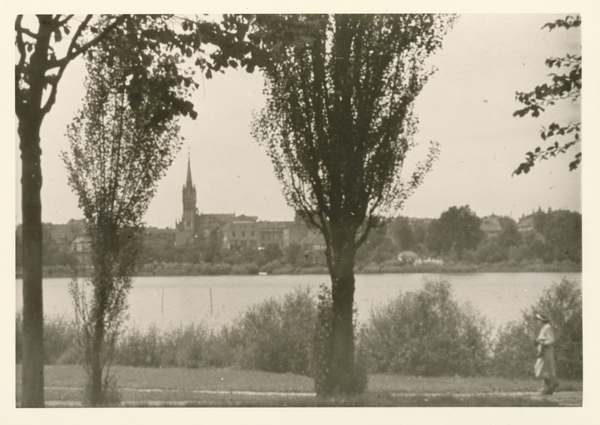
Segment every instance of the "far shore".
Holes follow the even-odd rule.
[[[516,264],[512,262],[502,263],[477,265],[460,263],[456,264],[432,265],[369,265],[355,268],[355,274],[402,274],[406,273],[415,274],[423,274],[427,273],[438,274],[479,273],[582,273],[582,266],[571,262],[549,263],[534,262],[523,264]],[[285,266],[268,270],[257,271],[258,267],[233,267],[226,265],[206,265],[183,263],[170,263],[157,266],[146,265],[138,270],[134,277],[148,277],[155,276],[166,277],[189,276],[240,275],[285,275],[328,274],[327,268],[323,266],[294,268],[290,266]],[[80,270],[75,273],[69,266],[43,266],[43,278],[70,278],[75,276],[84,277],[90,274]],[[22,279],[22,270],[16,269],[16,279]]]

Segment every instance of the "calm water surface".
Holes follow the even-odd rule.
[[[209,325],[217,325],[231,322],[250,306],[261,302],[271,297],[280,297],[292,291],[297,287],[310,287],[313,294],[317,294],[319,285],[323,283],[329,284],[329,277],[325,275],[296,275],[292,276],[209,276],[187,277],[136,277],[129,298],[129,324],[142,328],[154,323],[163,328],[202,322]],[[518,319],[523,311],[535,303],[545,288],[565,277],[581,284],[581,273],[471,273],[467,274],[383,274],[357,275],[355,297],[359,321],[368,320],[372,308],[382,305],[394,298],[400,293],[419,289],[426,278],[445,278],[451,283],[455,299],[461,302],[469,302],[496,326]],[[44,310],[46,316],[61,315],[73,318],[73,308],[68,289],[70,279],[45,279],[43,286]],[[22,308],[22,279],[17,279],[16,284],[16,309]]]

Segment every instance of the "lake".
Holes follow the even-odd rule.
[[[202,322],[211,326],[230,323],[250,306],[261,302],[271,297],[280,297],[292,291],[297,287],[310,287],[313,294],[317,294],[319,285],[330,282],[328,275],[279,275],[275,276],[215,276],[137,277],[129,296],[129,324],[142,329],[153,323],[162,328]],[[534,304],[545,288],[565,277],[581,284],[581,273],[469,273],[463,274],[379,274],[357,275],[355,297],[359,323],[369,319],[371,309],[381,305],[396,297],[400,291],[405,292],[417,290],[423,285],[424,279],[446,279],[451,283],[455,300],[462,302],[469,302],[496,326],[521,318],[521,312]],[[68,290],[69,278],[44,279],[43,287],[44,311],[46,316],[60,315],[73,318],[72,302]],[[22,308],[22,279],[16,279],[16,309]]]

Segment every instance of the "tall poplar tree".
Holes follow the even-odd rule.
[[[83,108],[67,130],[72,152],[61,155],[67,167],[70,185],[77,195],[86,220],[86,230],[91,241],[93,272],[82,288],[75,279],[70,288],[74,297],[80,344],[83,348],[84,366],[89,378],[84,401],[93,406],[107,405],[115,402],[111,384],[110,364],[114,347],[127,308],[127,294],[132,285],[132,275],[140,245],[140,234],[143,229],[143,217],[155,192],[157,183],[167,170],[180,146],[179,130],[174,118],[161,120],[161,126],[153,125],[158,116],[164,114],[165,104],[155,94],[154,87],[166,85],[180,98],[184,98],[185,87],[172,82],[179,73],[180,60],[172,55],[157,51],[134,97],[129,96],[125,87],[135,79],[135,63],[130,59],[137,54],[133,45],[123,49],[129,42],[117,34],[112,34],[95,49],[87,62],[86,94]]]
[[[425,59],[441,46],[442,38],[454,20],[452,16],[430,15],[294,15],[290,16],[258,16],[256,22],[259,30],[251,34],[254,42],[270,52],[271,60],[263,69],[266,80],[267,104],[253,124],[253,136],[265,146],[272,160],[277,178],[282,182],[287,203],[298,211],[309,225],[320,230],[326,242],[326,257],[331,279],[333,316],[330,367],[326,368],[325,386],[316,390],[326,394],[349,394],[357,391],[354,368],[353,304],[355,287],[354,262],[356,252],[373,228],[382,224],[380,217],[391,217],[422,181],[438,153],[434,143],[426,160],[418,165],[410,178],[404,182],[400,176],[408,151],[413,148],[417,122],[413,114],[414,102],[432,72],[425,69]]]

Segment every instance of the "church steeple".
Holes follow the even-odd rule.
[[[186,187],[192,187],[193,183],[192,182],[191,168],[190,163],[190,154],[188,151],[188,165],[187,172]]]
[[[182,222],[183,230],[195,230],[195,218],[197,213],[196,202],[196,189],[192,180],[190,158],[190,154],[188,151],[188,165],[186,183],[183,188],[182,192],[183,206],[183,215]]]

